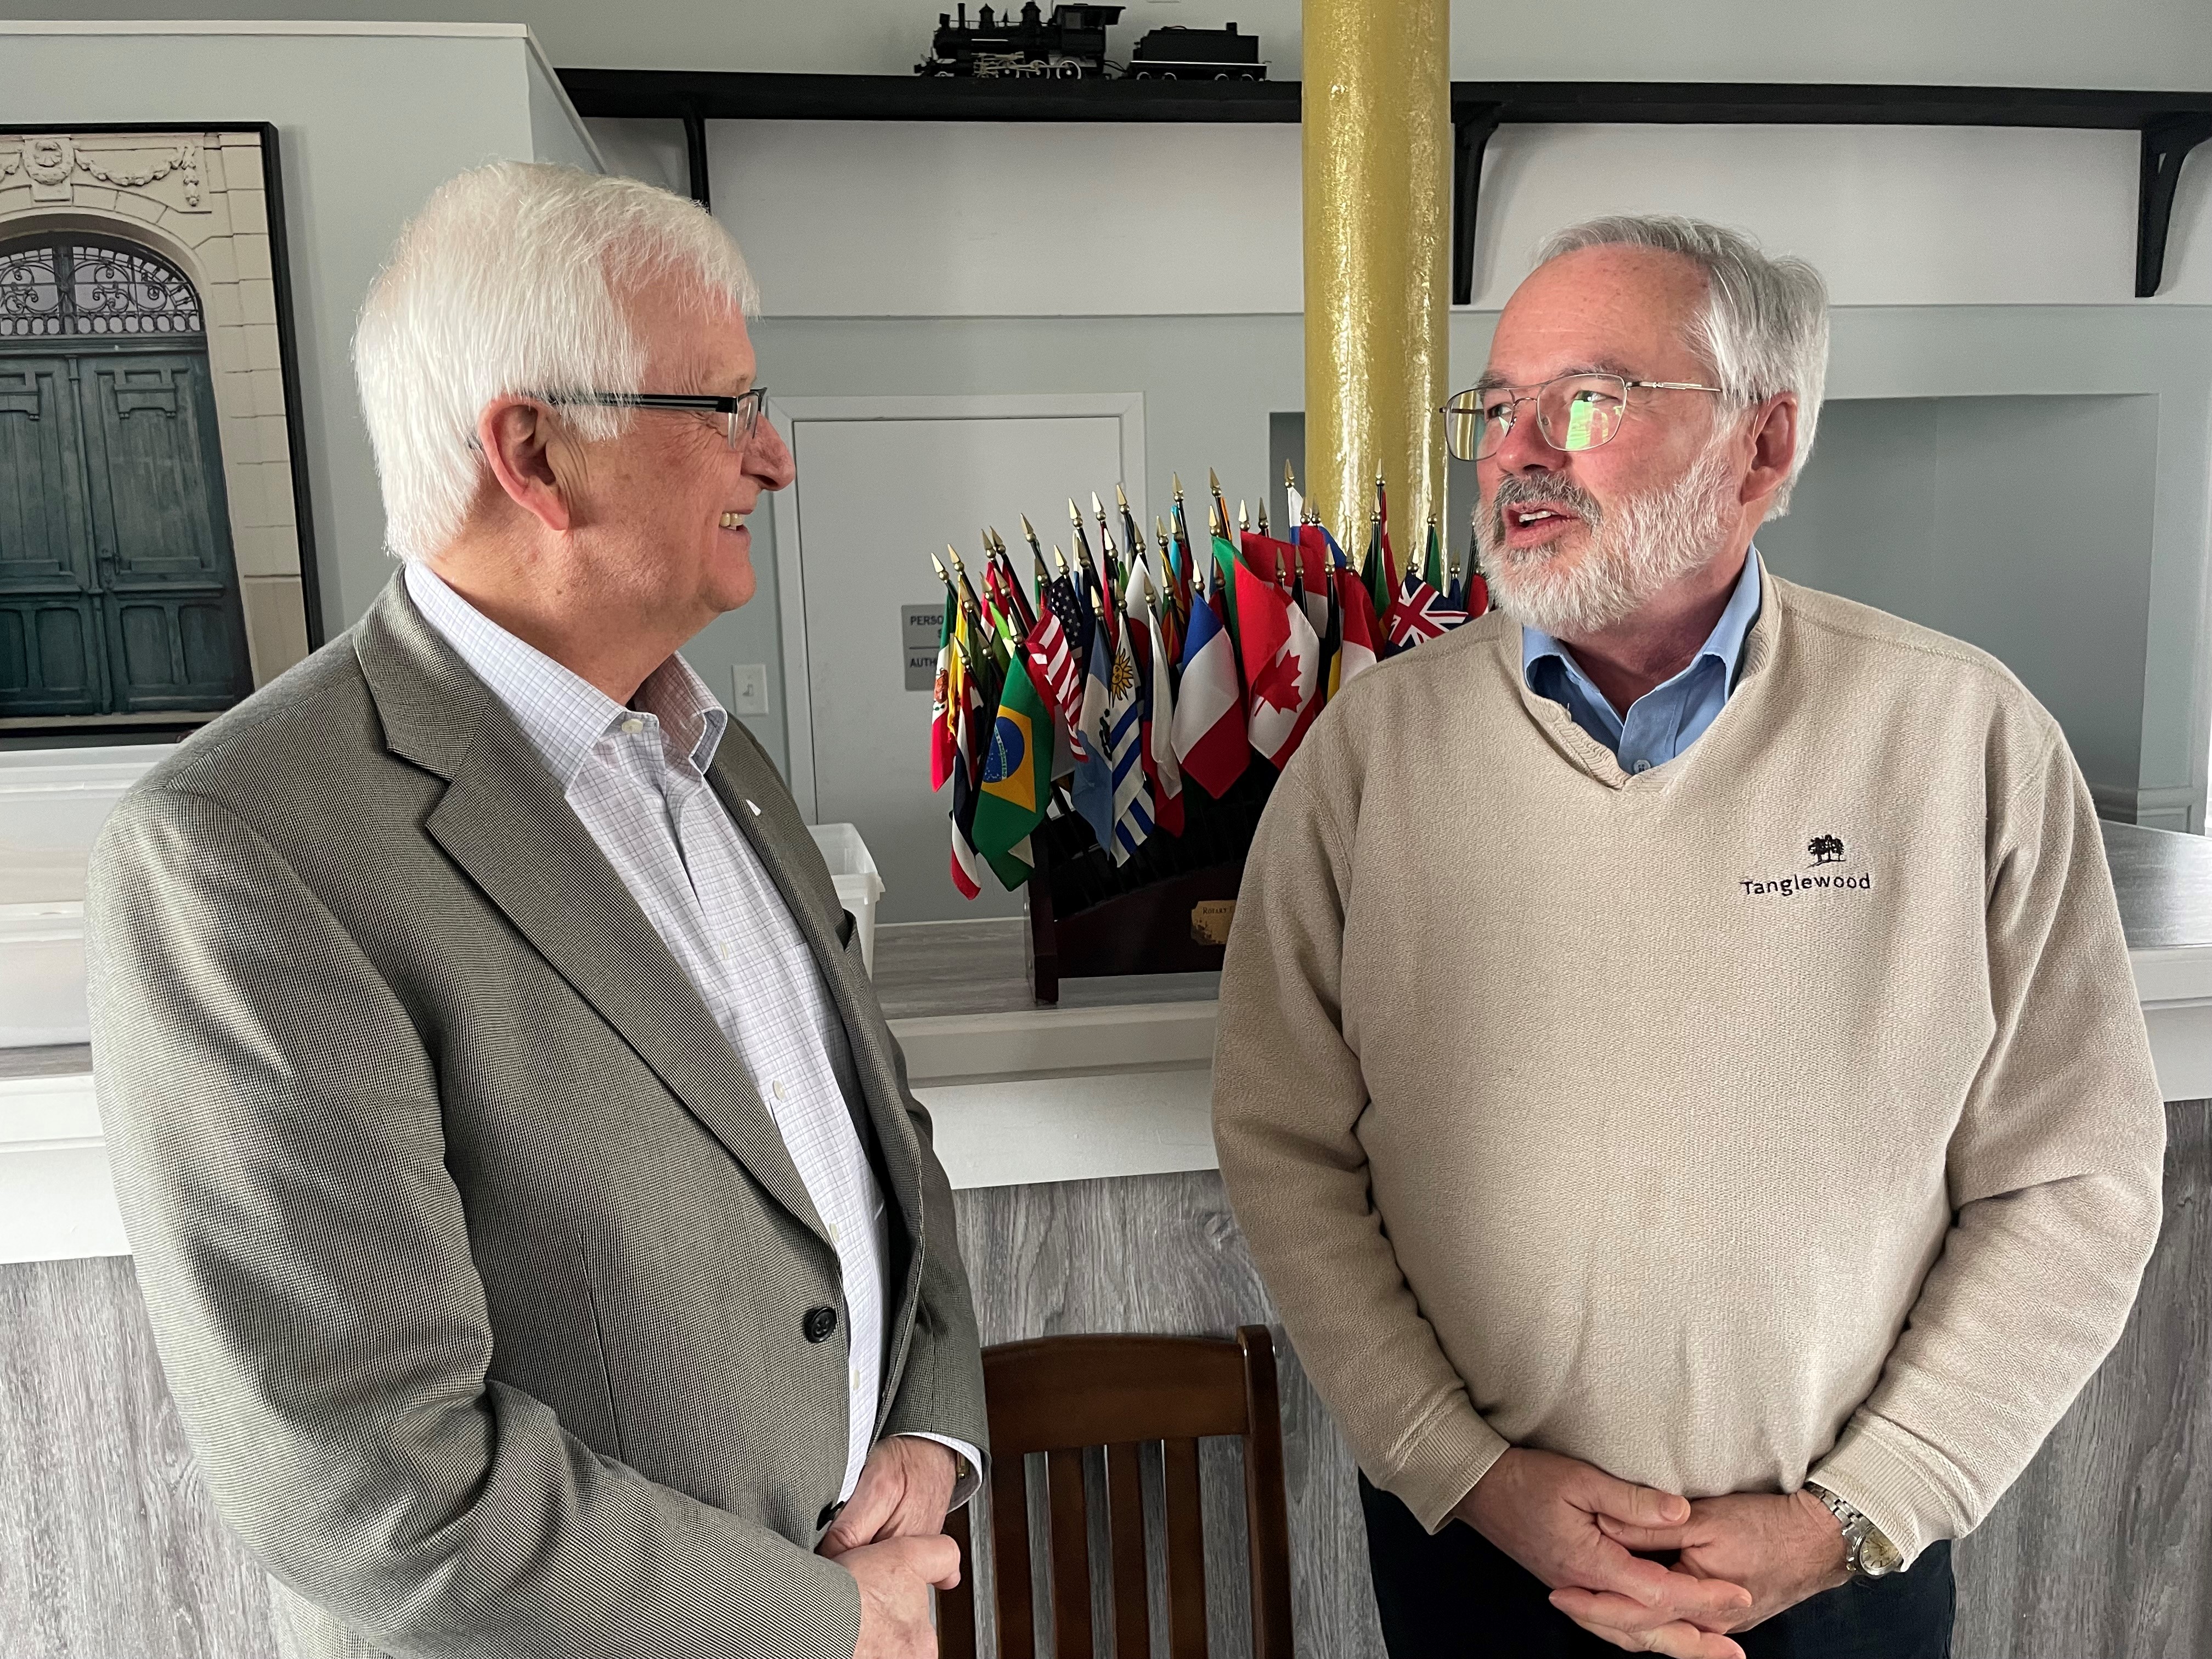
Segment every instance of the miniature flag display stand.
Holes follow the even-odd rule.
[[[1250,839],[1277,777],[1328,701],[1361,673],[1484,612],[1488,597],[1480,574],[1445,562],[1436,525],[1429,525],[1425,556],[1393,562],[1381,478],[1364,554],[1354,561],[1328,530],[1302,513],[1294,478],[1287,481],[1297,523],[1272,538],[1263,506],[1255,532],[1240,503],[1234,534],[1218,479],[1210,477],[1206,542],[1194,544],[1178,477],[1171,524],[1155,521],[1153,551],[1118,486],[1115,514],[1091,496],[1096,538],[1072,498],[1069,550],[1054,545],[1049,570],[1036,528],[1022,519],[1034,576],[1027,591],[1001,538],[986,530],[978,580],[953,550],[936,568],[946,596],[928,741],[932,787],[950,792],[950,879],[971,899],[988,878],[1028,890],[1030,970],[1038,1001],[1057,1002],[1060,979],[1218,969]]]

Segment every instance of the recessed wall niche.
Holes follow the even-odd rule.
[[[272,130],[88,129],[0,132],[0,746],[130,741],[182,735],[304,657],[318,631],[297,454]]]

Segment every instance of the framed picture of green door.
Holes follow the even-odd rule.
[[[156,741],[184,736],[284,672],[320,641],[276,131],[266,124],[0,129],[0,747]]]

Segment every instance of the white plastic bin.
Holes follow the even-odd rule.
[[[19,1048],[88,1042],[83,903],[73,900],[0,904],[0,1048]]]
[[[872,975],[873,937],[877,906],[884,888],[876,862],[854,823],[811,825],[811,833],[830,870],[842,906],[854,915],[862,948],[864,964]]]

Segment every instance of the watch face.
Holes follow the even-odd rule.
[[[1887,1537],[1877,1529],[1869,1528],[1859,1552],[1861,1570],[1867,1577],[1876,1577],[1887,1576],[1899,1570],[1904,1564],[1901,1552]]]

